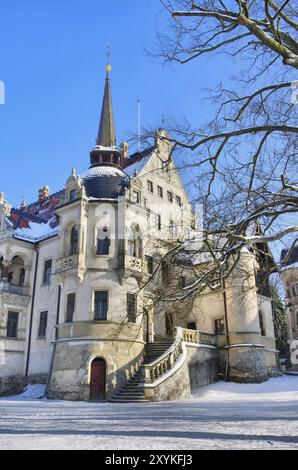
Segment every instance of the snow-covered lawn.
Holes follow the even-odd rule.
[[[197,390],[192,400],[146,404],[127,404],[71,402],[37,400],[34,396],[40,397],[42,390],[40,386],[33,386],[21,396],[0,399],[0,449],[106,449],[110,450],[123,449],[186,450],[199,449],[283,449],[298,448],[298,376],[284,376],[264,383],[248,385],[220,382]]]

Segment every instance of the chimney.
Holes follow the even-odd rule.
[[[122,164],[123,169],[126,165],[126,161],[128,157],[128,153],[129,145],[127,142],[124,142],[120,144],[120,145]]]

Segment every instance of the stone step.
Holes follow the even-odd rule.
[[[120,403],[151,403],[151,401],[147,399],[144,398],[144,399],[135,400],[131,399],[115,398],[111,397],[109,400],[109,402]]]

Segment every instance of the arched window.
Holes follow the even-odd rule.
[[[74,254],[78,253],[78,230],[77,226],[74,226],[71,231],[70,240],[70,255],[74,255]]]
[[[264,315],[262,311],[259,311],[259,322],[261,333],[262,336],[266,336],[266,328],[265,319]]]
[[[105,227],[101,230],[98,230],[97,235],[97,254],[100,255],[109,255],[110,245],[110,240],[107,227]]]
[[[128,255],[132,257],[141,258],[142,258],[142,236],[141,231],[139,225],[136,224],[131,227],[128,242]]]

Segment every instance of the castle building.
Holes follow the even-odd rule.
[[[90,168],[80,176],[73,170],[62,191],[51,195],[47,186],[40,189],[37,202],[14,208],[0,194],[0,394],[17,393],[27,382],[46,383],[47,396],[54,399],[130,401],[166,400],[189,396],[193,388],[211,383],[222,377],[242,382],[261,382],[277,372],[277,363],[270,294],[258,286],[258,274],[262,271],[254,248],[241,251],[239,263],[225,284],[206,288],[202,293],[174,302],[168,297],[183,291],[209,263],[202,253],[190,248],[168,260],[168,254],[179,239],[188,238],[195,221],[194,212],[171,154],[172,147],[165,131],[160,129],[156,132],[154,145],[130,156],[126,142],[117,147],[111,96],[110,69],[108,65],[97,143],[90,153]]]
[[[281,259],[283,266],[280,273],[284,287],[286,296],[286,304],[288,316],[289,340],[291,352],[291,360],[293,368],[298,370],[298,246],[295,245],[291,248],[282,250]]]

